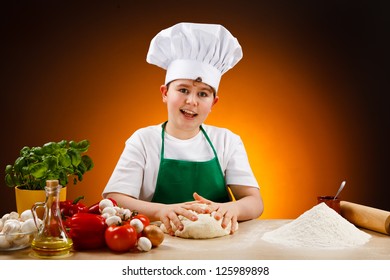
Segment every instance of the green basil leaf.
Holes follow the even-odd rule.
[[[29,171],[33,177],[37,178],[38,179],[44,177],[47,170],[48,170],[48,165],[47,167],[46,163],[42,162],[43,163],[36,163],[30,166]]]

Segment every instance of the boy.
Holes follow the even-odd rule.
[[[146,215],[153,221],[162,221],[169,233],[173,235],[171,221],[179,230],[184,228],[177,215],[182,215],[193,221],[198,218],[190,210],[200,213],[216,212],[214,217],[218,220],[222,219],[222,227],[241,221],[257,218],[263,213],[263,203],[257,182],[250,167],[245,149],[239,136],[226,129],[203,124],[212,108],[219,100],[217,93],[221,76],[235,65],[242,57],[242,51],[237,39],[232,36],[230,32],[221,25],[211,24],[179,23],[158,33],[151,42],[147,58],[148,62],[167,70],[165,84],[160,87],[163,102],[167,105],[168,116],[167,121],[162,124],[139,129],[126,141],[126,146],[103,193],[103,197],[113,198],[123,207],[136,210]],[[203,209],[197,203],[207,204],[207,209]],[[235,199],[230,198],[229,188]],[[236,230],[233,225],[231,232]]]

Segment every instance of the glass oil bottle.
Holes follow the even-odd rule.
[[[43,258],[59,258],[69,256],[72,248],[73,242],[67,235],[66,231],[62,223],[59,202],[59,193],[62,186],[60,185],[58,180],[47,180],[45,190],[46,194],[46,198],[45,202],[39,202],[35,203],[31,210],[33,214],[36,225],[38,226],[37,221],[38,217],[36,209],[40,207],[44,208],[43,222],[38,228],[38,232],[31,244],[31,247],[35,256]]]

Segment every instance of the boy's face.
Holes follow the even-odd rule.
[[[214,97],[214,91],[210,86],[204,83],[188,79],[179,79],[171,82],[168,87],[163,84],[160,88],[162,94],[163,102],[167,104],[168,114],[168,121],[167,130],[169,129],[170,134],[176,134],[176,137],[184,136],[192,137],[199,131],[199,127],[205,120],[210,112],[213,105],[217,103],[218,99],[218,96]],[[194,135],[190,136],[192,132]]]

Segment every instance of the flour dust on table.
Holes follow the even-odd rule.
[[[262,239],[271,243],[276,243],[291,247],[300,247],[323,248],[340,249],[350,247],[354,247],[363,245],[369,241],[372,236],[362,231],[339,214],[324,203],[320,203],[315,206],[301,215],[296,219],[291,222],[280,227],[272,231],[264,233]]]

